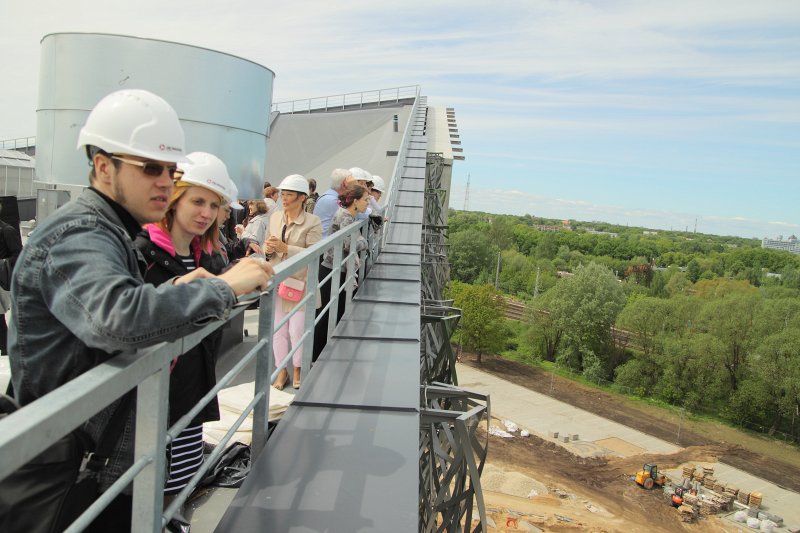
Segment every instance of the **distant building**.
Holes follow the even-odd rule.
[[[643,233],[645,235],[658,235],[658,232],[656,231],[644,230]]]
[[[609,236],[613,238],[617,238],[618,237],[618,233],[614,232],[601,231],[595,230],[590,228],[586,230],[586,232],[592,234],[605,235]]]
[[[780,236],[776,239],[763,238],[761,247],[764,248],[782,250],[788,251],[796,254],[800,254],[800,243],[795,235],[791,235],[787,240],[783,240],[782,236]]]
[[[542,225],[534,225],[533,228],[539,230],[539,231],[552,232],[560,231],[565,228],[560,227],[562,226]]]

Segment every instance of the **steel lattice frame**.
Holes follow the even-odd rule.
[[[478,505],[478,522],[472,532],[486,532],[486,517],[480,481],[488,447],[489,396],[459,389],[455,366],[455,358],[450,339],[461,317],[461,310],[453,307],[452,300],[443,300],[444,289],[449,279],[447,248],[448,227],[444,216],[446,192],[440,185],[445,162],[441,154],[428,154],[427,161],[422,243],[422,318],[420,370],[421,390],[419,531],[428,532],[459,532],[472,530],[473,505]],[[477,439],[476,430],[483,420],[487,423],[486,440],[483,444]]]
[[[480,479],[488,451],[488,426],[490,418],[490,401],[488,396],[460,389],[446,384],[435,383],[421,388],[420,471],[420,491],[426,496],[420,499],[420,515],[419,531],[457,533],[470,531],[474,533],[488,531]],[[486,427],[483,443],[478,438],[477,429],[484,422]],[[478,507],[477,524],[472,528],[474,504]]]

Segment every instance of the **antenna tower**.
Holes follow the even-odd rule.
[[[468,210],[469,202],[470,176],[470,174],[468,174],[468,178],[465,193],[464,203],[463,210],[466,211]]]

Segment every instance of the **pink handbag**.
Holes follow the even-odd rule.
[[[288,278],[279,284],[278,289],[278,294],[282,299],[294,302],[297,302],[301,300],[304,294],[305,282],[292,278]]]

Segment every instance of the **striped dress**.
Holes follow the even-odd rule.
[[[204,462],[203,446],[203,426],[201,425],[191,426],[183,430],[170,445],[168,450],[169,470],[164,492],[168,494],[177,494],[186,486],[193,475],[197,472]],[[195,261],[192,256],[186,256],[176,255],[175,257],[189,272],[196,269]]]

